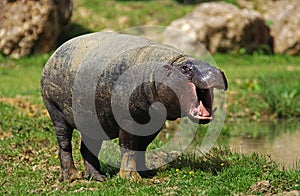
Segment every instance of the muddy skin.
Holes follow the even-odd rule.
[[[136,133],[143,133],[144,130],[140,130],[133,125],[130,131],[124,130],[117,122],[112,110],[112,93],[114,85],[123,73],[139,64],[143,64],[139,73],[143,77],[148,81],[140,85],[132,92],[129,101],[129,111],[135,122],[141,124],[147,124],[150,119],[148,109],[153,102],[161,102],[165,107],[167,112],[166,116],[167,120],[173,120],[187,115],[194,122],[200,124],[209,123],[213,118],[213,110],[212,106],[213,98],[212,88],[227,90],[227,81],[223,72],[203,61],[196,60],[169,46],[159,44],[153,41],[141,37],[103,32],[89,34],[75,38],[63,44],[50,58],[44,68],[41,79],[41,90],[43,99],[55,129],[59,148],[59,155],[61,166],[61,173],[60,180],[67,181],[82,178],[82,174],[75,168],[72,156],[72,147],[71,143],[73,130],[78,129],[82,134],[81,151],[85,166],[85,177],[99,181],[107,180],[101,172],[97,156],[101,148],[103,140],[108,139],[119,138],[119,145],[121,149],[121,163],[119,176],[134,180],[155,175],[145,165],[145,151],[147,147],[160,131],[160,127],[148,134],[141,135]],[[74,104],[82,104],[83,98],[74,96],[74,86],[76,75],[83,70],[87,79],[96,78],[95,96],[92,97],[95,104],[96,117],[107,137],[92,138],[83,134],[74,118]],[[163,83],[155,82],[154,78],[159,73],[164,81],[168,81],[175,85],[180,95]],[[83,95],[90,93],[93,85],[84,84]],[[153,67],[148,62],[158,62],[159,66]],[[118,102],[120,109],[128,106]],[[89,113],[89,107],[81,111]],[[79,123],[86,123],[86,118]],[[138,75],[134,75],[130,78],[134,79]],[[154,111],[159,115],[160,110]],[[128,120],[130,126],[132,121]],[[187,86],[182,85],[187,82]]]

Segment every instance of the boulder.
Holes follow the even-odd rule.
[[[250,53],[256,49],[267,48],[269,47],[271,38],[269,29],[261,15],[256,11],[245,9],[241,9],[231,4],[219,2],[214,2],[210,3],[203,3],[198,5],[193,12],[180,19],[174,21],[169,25],[164,33],[163,43],[173,43],[172,45],[184,50],[188,49],[196,51],[199,49],[193,49],[197,42],[199,42],[205,46],[208,51],[212,53],[219,52],[238,51],[243,48]],[[180,32],[184,32],[188,35],[188,37],[183,33]]]
[[[264,13],[264,18],[268,21],[270,21],[271,34],[274,38],[274,52],[283,54],[284,53],[292,55],[300,55],[300,0],[283,0],[281,1],[277,1],[270,5],[269,9]]]
[[[70,19],[72,11],[72,0],[0,0],[0,53],[13,58],[19,58],[30,54],[34,52],[38,52],[45,53],[53,50],[56,46],[58,38],[64,27]]]
[[[269,0],[262,2],[262,0],[238,0],[239,6],[254,9],[262,13],[264,18],[270,26],[271,34],[274,40],[274,51],[275,53],[295,55],[299,55],[300,53],[300,0]]]
[[[267,10],[270,6],[272,4],[276,1],[279,1],[277,0],[237,0],[237,3],[239,7],[244,8],[255,10],[261,13],[263,13],[267,11]]]

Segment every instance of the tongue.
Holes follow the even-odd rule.
[[[204,117],[209,117],[210,116],[210,112],[206,109],[201,100],[198,108],[199,114],[200,115]]]
[[[202,102],[201,100],[198,107],[193,109],[192,111],[191,109],[191,114],[195,117],[201,119],[206,119],[211,118],[211,114],[205,107]]]

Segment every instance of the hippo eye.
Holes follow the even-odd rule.
[[[181,70],[182,74],[183,74],[187,77],[190,82],[192,78],[192,66],[188,64],[183,65],[181,66]]]
[[[187,66],[185,65],[181,67],[181,71],[184,75],[185,74],[191,69]]]

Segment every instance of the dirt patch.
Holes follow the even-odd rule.
[[[50,116],[49,115],[47,111],[42,105],[34,104],[31,102],[31,98],[26,96],[18,96],[16,97],[4,97],[0,98],[0,102],[8,104],[13,106],[19,109],[30,117],[46,116]]]
[[[262,180],[264,181],[257,182],[251,185],[251,188],[250,186],[249,191],[254,192],[260,192],[266,194],[266,193],[270,193],[270,192],[272,188],[270,182],[266,180]]]
[[[1,126],[0,129],[0,140],[3,140],[13,137],[13,135],[11,131],[7,132],[2,131]]]
[[[264,193],[262,194],[271,196],[275,195],[290,196],[300,196],[300,191],[298,190],[288,191],[284,191],[281,193],[274,194],[274,188],[268,180],[262,180],[264,181],[257,182],[251,185],[249,189],[250,192],[259,193]]]

